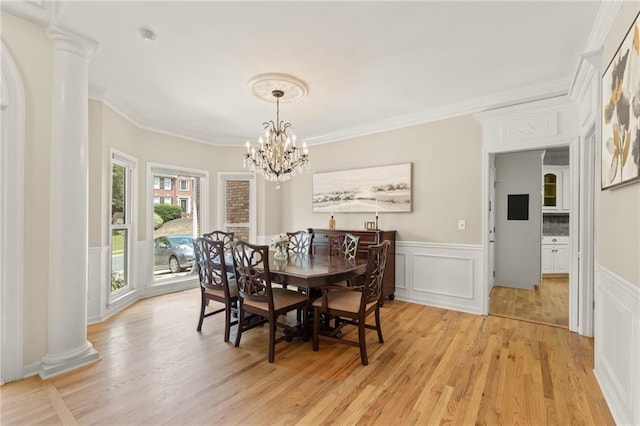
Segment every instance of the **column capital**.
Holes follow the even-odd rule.
[[[54,49],[73,53],[83,57],[88,60],[89,56],[98,48],[99,44],[97,41],[90,38],[66,29],[65,29],[53,24],[47,28],[47,32],[49,39],[53,41]]]

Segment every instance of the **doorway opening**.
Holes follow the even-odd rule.
[[[489,314],[565,328],[569,328],[570,217],[571,213],[570,157],[569,146],[549,149],[492,155],[489,176],[489,260],[493,268],[490,291]],[[527,200],[525,215],[518,216],[516,200]]]

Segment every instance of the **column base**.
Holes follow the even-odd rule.
[[[98,361],[100,360],[99,354],[93,347],[91,343],[87,341],[82,349],[65,354],[55,355],[45,354],[42,360],[39,375],[43,380],[45,380],[64,373]]]

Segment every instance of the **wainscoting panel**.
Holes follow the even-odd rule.
[[[89,324],[100,322],[102,319],[101,307],[104,302],[105,294],[105,283],[108,274],[105,263],[108,259],[109,251],[109,246],[103,247],[90,247],[88,250],[88,287],[87,320]]]
[[[399,253],[396,247],[395,260],[395,285],[396,291],[399,289],[406,289],[406,282],[407,258],[406,253]]]
[[[640,301],[640,287],[627,281],[600,265],[595,266],[595,322],[594,326],[595,358],[595,374],[614,418],[617,424],[640,424],[640,361]]]
[[[482,249],[481,245],[475,245],[405,242],[398,241],[396,245],[396,299],[477,314],[482,314],[483,299],[486,295],[481,282]]]

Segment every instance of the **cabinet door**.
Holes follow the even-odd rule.
[[[542,273],[553,273],[554,271],[553,258],[554,252],[554,246],[550,245],[543,245],[542,248],[541,265],[542,269]]]
[[[556,172],[545,172],[543,178],[543,208],[546,210],[555,210],[559,209],[559,199],[561,188],[561,174]]]
[[[570,192],[570,174],[569,169],[562,171],[562,187],[561,210],[569,212],[570,208],[570,199],[571,201]]]
[[[556,245],[553,259],[554,273],[569,273],[569,250],[568,245]]]

